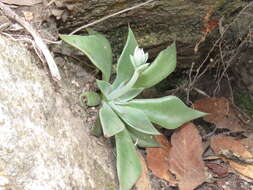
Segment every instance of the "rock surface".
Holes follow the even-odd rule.
[[[94,29],[107,35],[113,45],[113,49],[117,56],[121,52],[129,24],[133,30],[138,41],[141,46],[149,51],[150,58],[154,58],[160,51],[170,45],[173,41],[177,41],[178,53],[178,66],[183,67],[190,68],[192,62],[195,62],[203,56],[205,57],[207,52],[212,46],[215,40],[220,37],[219,32],[212,32],[208,34],[208,38],[204,43],[200,43],[199,52],[194,55],[194,49],[202,37],[204,28],[209,24],[218,22],[222,19],[222,25],[229,23],[236,17],[235,13],[242,9],[248,2],[240,0],[232,0],[228,1],[222,0],[186,0],[182,1],[176,0],[155,0],[144,6],[126,12],[122,14],[115,15],[110,18],[91,26]],[[79,27],[93,22],[128,8],[136,6],[144,2],[148,2],[148,0],[88,0],[63,0],[55,2],[55,6],[59,8],[63,11],[61,16],[58,21],[58,25],[60,33],[68,33]],[[214,23],[214,28],[218,28]],[[82,29],[81,33],[86,31]],[[234,30],[233,34],[237,34]]]
[[[35,59],[23,45],[0,36],[0,106],[0,189],[25,190],[56,190],[61,189],[68,190],[73,189],[84,190],[104,190],[117,189],[117,183],[114,165],[114,156],[110,144],[103,138],[98,139],[89,135],[87,120],[89,116],[86,110],[81,109],[78,104],[78,98],[81,85],[85,84],[85,80],[90,77],[87,73],[79,76],[71,75],[71,72],[62,72],[63,80],[57,85],[52,82],[46,68],[42,68],[41,63]],[[80,66],[72,66],[77,70],[85,72]]]

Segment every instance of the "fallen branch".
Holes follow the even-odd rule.
[[[47,63],[53,79],[56,80],[60,80],[61,78],[58,68],[48,48],[44,42],[43,41],[38,32],[27,22],[22,18],[20,17],[6,5],[1,2],[0,3],[0,8],[2,11],[8,18],[17,22],[25,28],[32,36],[38,49],[41,51],[45,58]]]

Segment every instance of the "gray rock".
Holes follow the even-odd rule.
[[[89,190],[94,189],[98,190],[117,189],[117,183],[114,165],[114,156],[110,144],[103,138],[96,138],[89,135],[87,120],[88,115],[86,110],[82,110],[77,103],[80,89],[79,85],[73,85],[73,79],[85,85],[85,79],[75,79],[72,74],[68,79],[65,71],[62,73],[63,79],[59,85],[53,84],[47,69],[42,67],[40,62],[33,57],[24,45],[12,41],[0,36],[0,189],[25,190],[83,190],[81,189]]]

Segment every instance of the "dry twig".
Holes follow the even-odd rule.
[[[44,57],[46,60],[50,71],[53,79],[56,80],[60,80],[61,78],[58,68],[48,48],[36,30],[27,22],[22,18],[20,17],[6,5],[1,2],[0,3],[0,8],[5,15],[12,20],[16,21],[17,22],[25,28],[32,36],[34,40],[36,45],[40,51],[41,51],[44,56]]]
[[[219,39],[216,40],[211,48],[207,54],[207,55],[205,58],[196,70],[196,75],[195,73],[194,77],[192,71],[195,64],[196,63],[192,63],[191,69],[189,75],[189,81],[187,91],[187,102],[191,102],[189,100],[189,94],[191,90],[192,90],[195,83],[205,74],[209,67],[207,66],[202,70],[201,70],[204,66],[211,54],[219,44],[223,38],[225,34],[232,25],[238,19],[240,15],[242,15],[244,11],[248,8],[253,5],[253,2],[251,2],[242,9],[231,23],[226,27],[225,28],[221,26],[221,21],[222,23],[223,17],[221,20],[219,24],[219,28],[223,30],[219,31],[221,32]],[[228,63],[225,68],[225,69],[220,76],[222,76],[223,77],[226,73],[228,66],[230,66],[238,54],[238,50],[228,61]]]
[[[126,12],[140,7],[150,3],[154,1],[155,0],[149,0],[145,2],[132,7],[127,8],[120,11],[104,17],[91,23],[84,25],[76,29],[68,35],[72,35],[79,31],[91,26],[99,23],[110,18],[115,16]]]

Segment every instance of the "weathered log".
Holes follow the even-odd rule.
[[[93,78],[80,67],[76,68],[68,68],[68,72],[62,72],[63,79],[59,82],[60,88],[50,80],[50,76],[45,69],[41,67],[41,63],[34,58],[26,49],[25,46],[9,40],[0,36],[0,106],[0,165],[1,169],[0,178],[0,189],[6,190],[9,189],[16,190],[25,189],[29,190],[42,189],[52,190],[55,189],[62,189],[66,190],[75,189],[117,189],[117,182],[115,174],[114,162],[114,158],[112,150],[108,143],[102,138],[98,139],[89,135],[87,120],[89,114],[78,106],[78,98],[81,89],[78,85],[88,81],[87,78]],[[77,71],[84,73],[79,76],[71,75],[72,70],[76,75]],[[64,67],[69,66],[66,63]]]

